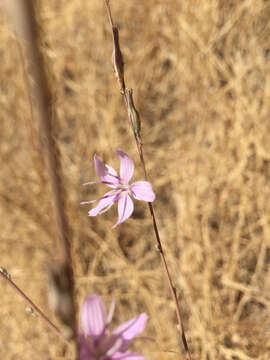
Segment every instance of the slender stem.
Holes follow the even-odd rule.
[[[104,0],[105,2],[107,12],[111,27],[113,28],[114,27],[114,23],[113,21],[110,7],[109,0]]]
[[[0,271],[0,276],[17,292],[34,310],[51,329],[58,335],[68,344],[70,344],[68,340],[57,326],[53,324],[51,320],[41,311],[25,293],[7,276]]]
[[[191,360],[191,356],[188,344],[186,338],[184,327],[179,303],[176,292],[176,289],[173,283],[172,278],[168,266],[163,248],[158,229],[155,215],[153,205],[149,202],[148,204],[150,213],[152,218],[153,227],[157,243],[157,247],[161,256],[162,262],[168,282],[172,298],[175,304],[176,313],[177,317],[177,320],[181,334],[181,339],[184,346],[185,351],[186,355],[186,360]],[[134,134],[137,146],[138,151],[143,169],[144,174],[146,181],[148,177],[145,164],[142,145]],[[114,24],[112,18],[109,0],[104,0],[105,2],[109,20],[112,28],[112,33],[113,31]],[[127,111],[129,115],[128,108],[128,101],[126,91],[120,93],[124,96],[125,103]],[[130,123],[132,126],[132,120],[128,114]]]
[[[153,206],[151,202],[148,203],[150,213],[152,218],[153,227],[157,243],[157,247],[161,257],[163,266],[164,268],[169,285],[171,295],[175,304],[175,308],[177,317],[178,324],[181,332],[181,338],[186,354],[186,360],[191,360],[191,356],[186,338],[184,326],[181,313],[180,305],[177,296],[176,289],[173,282],[168,266],[163,248],[158,229],[155,215]],[[146,181],[148,178],[143,153],[142,144],[140,144],[135,136],[136,143],[140,158],[144,174]],[[127,100],[125,94],[125,103],[127,107]],[[130,120],[131,123],[131,119]]]

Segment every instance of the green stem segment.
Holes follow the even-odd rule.
[[[135,107],[133,99],[133,93],[132,89],[128,89],[127,87],[126,92],[127,106],[128,110],[128,114],[132,127],[134,135],[137,141],[141,144],[142,144],[142,141],[140,133],[141,129],[141,123],[140,116],[138,112]]]

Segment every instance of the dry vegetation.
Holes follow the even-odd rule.
[[[243,0],[171,1],[167,0],[129,1],[112,1],[113,16],[119,25],[123,52],[125,57],[127,86],[134,88],[135,99],[143,120],[143,134],[146,163],[157,197],[155,204],[159,227],[184,314],[185,325],[194,360],[252,359],[265,360],[270,359],[270,201],[270,157],[268,149],[270,142],[270,1]],[[133,137],[128,125],[125,111],[111,67],[111,34],[103,2],[99,0],[83,1],[50,0],[42,2],[41,23],[44,39],[44,49],[51,74],[57,117],[54,124],[61,153],[72,240],[78,307],[86,294],[97,292],[109,302],[113,294],[117,298],[116,323],[145,310],[150,316],[145,335],[154,337],[157,343],[138,341],[136,347],[150,359],[179,359],[174,310],[157,251],[147,207],[143,202],[136,202],[134,216],[118,228],[110,229],[116,220],[116,208],[96,218],[88,218],[87,208],[79,205],[80,201],[95,198],[104,192],[102,186],[84,188],[80,184],[96,178],[92,160],[94,152],[117,169],[119,160],[112,150],[119,147],[132,156],[137,165],[135,176],[138,181],[143,178]],[[15,41],[1,12],[0,45],[1,168],[0,187],[1,265],[7,268],[13,278],[43,309],[47,309],[47,268],[51,261],[57,261],[55,250],[56,235],[48,180],[37,119],[31,115],[20,55]],[[38,318],[31,317],[25,311],[25,304],[1,280],[0,337],[0,357],[7,359],[68,359],[65,347]]]

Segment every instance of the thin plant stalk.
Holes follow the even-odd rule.
[[[145,178],[147,180],[148,177],[145,164],[141,139],[139,131],[140,131],[140,122],[139,118],[136,119],[137,125],[134,121],[130,108],[130,104],[128,96],[130,89],[126,89],[124,77],[124,64],[121,52],[117,27],[114,24],[110,7],[109,0],[104,0],[112,32],[113,42],[113,56],[112,58],[115,74],[119,83],[120,91],[124,98],[129,120],[133,131]],[[191,360],[191,356],[185,333],[180,306],[177,296],[176,289],[173,282],[168,266],[162,244],[159,233],[154,210],[152,203],[148,203],[150,213],[152,218],[152,222],[157,244],[157,247],[161,257],[163,266],[169,285],[171,296],[174,302],[179,330],[181,334],[181,340],[184,346],[186,356],[186,360]],[[139,114],[135,115],[139,117]]]
[[[60,336],[62,340],[69,344],[69,341],[57,326],[52,322],[28,296],[12,281],[9,275],[10,274],[4,274],[1,270],[0,272],[0,277],[1,277],[6,281],[8,285],[14,289],[29,305],[34,311],[36,313],[37,313],[44,322],[59,336]]]

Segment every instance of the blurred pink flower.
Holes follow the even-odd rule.
[[[128,351],[127,350],[131,342],[135,336],[143,331],[147,320],[147,315],[143,313],[119,326],[110,334],[108,330],[108,325],[111,321],[114,310],[115,301],[113,299],[108,316],[107,316],[105,305],[101,297],[95,294],[86,297],[83,303],[81,313],[81,319],[83,331],[79,335],[79,340],[80,360],[145,360],[145,357],[139,354]]]
[[[116,152],[120,158],[120,177],[113,168],[99,160],[98,156],[96,154],[94,157],[96,172],[101,181],[89,182],[83,185],[102,183],[113,189],[100,198],[97,206],[88,212],[89,216],[94,216],[106,212],[114,203],[118,202],[118,221],[113,227],[115,227],[130,217],[133,212],[134,208],[133,202],[130,196],[138,200],[143,200],[148,202],[152,202],[156,199],[151,184],[147,181],[138,181],[128,185],[134,171],[134,164],[131,158],[127,154],[120,150],[116,150]],[[87,204],[96,202],[97,200],[83,202],[80,204]]]

